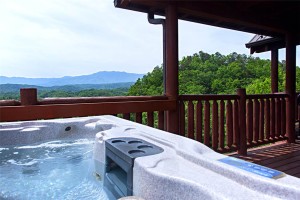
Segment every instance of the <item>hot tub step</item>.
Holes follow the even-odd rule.
[[[155,145],[144,140],[136,138],[128,137],[124,137],[120,138],[113,138],[105,141],[105,147],[106,161],[104,186],[111,190],[115,197],[119,198],[123,196],[128,196],[132,195],[133,191],[133,170],[134,162],[135,158],[140,157],[158,154],[164,151],[162,148]]]

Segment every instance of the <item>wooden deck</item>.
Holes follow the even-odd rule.
[[[250,149],[248,151],[248,156],[241,156],[237,154],[227,154],[230,156],[236,157],[247,161],[278,170],[290,175],[300,178],[300,139],[298,138],[295,143],[289,144],[284,141],[258,148]]]

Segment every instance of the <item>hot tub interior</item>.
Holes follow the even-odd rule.
[[[109,197],[103,188],[103,180],[95,172],[95,166],[93,160],[93,152],[96,132],[104,128],[97,126],[98,118],[81,118],[83,119],[63,120],[50,120],[31,122],[5,123],[1,123],[0,140],[0,199],[100,199],[107,200]]]
[[[103,180],[95,174],[94,165],[92,160],[93,154],[93,146],[94,140],[90,139],[76,139],[74,140],[59,140],[22,146],[9,146],[1,147],[0,156],[0,169],[1,173],[0,180],[0,189],[1,187],[0,199],[104,199],[109,199],[103,189]]]

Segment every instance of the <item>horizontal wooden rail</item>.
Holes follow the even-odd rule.
[[[132,113],[159,111],[172,110],[176,109],[176,101],[172,100],[153,100],[149,101],[138,101],[116,102],[89,103],[69,104],[63,104],[41,105],[19,106],[8,106],[0,107],[0,121],[4,122],[13,121],[33,120],[38,119],[43,119],[66,118],[71,117],[92,116],[109,114]]]
[[[209,94],[205,94],[203,95],[181,95],[179,96],[179,100],[184,101],[198,101],[215,100],[230,100],[239,99],[239,96],[237,95],[221,95]]]
[[[22,88],[20,91],[20,101],[14,100],[0,100],[0,122],[19,121],[29,120],[48,119],[74,117],[93,116],[109,114],[115,115],[122,118],[144,124],[164,130],[165,130],[165,111],[175,110],[177,105],[176,101],[168,98],[167,96],[124,96],[102,97],[79,97],[57,98],[53,98],[37,99],[37,88]]]
[[[16,100],[0,100],[0,107],[3,106],[20,106],[21,104],[21,102]]]
[[[46,98],[38,100],[36,104],[38,105],[42,105],[63,104],[70,104],[87,103],[91,103],[110,102],[114,102],[135,101],[139,101],[160,100],[166,100],[169,98],[165,96],[114,96],[112,97],[78,97],[58,98]],[[0,106],[17,106],[22,105],[20,101],[14,100],[0,100]]]
[[[161,100],[166,100],[169,98],[165,96],[116,96],[114,97],[86,97],[66,98],[47,98],[39,100],[38,103],[40,105],[59,104],[66,104],[85,103],[91,103],[110,102],[114,102],[141,101]]]
[[[260,99],[275,98],[287,98],[288,96],[288,94],[252,94],[250,95],[246,95],[246,98],[249,99]]]

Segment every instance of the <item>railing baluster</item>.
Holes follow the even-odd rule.
[[[259,135],[259,118],[260,120],[259,115],[259,103],[257,99],[254,99],[254,142],[257,143],[258,143]]]
[[[259,142],[263,142],[264,140],[264,100],[262,97],[260,100],[260,113],[259,128]]]
[[[278,139],[280,138],[281,134],[281,114],[282,116],[281,111],[281,102],[280,98],[276,98],[276,132],[275,134]]]
[[[233,146],[239,148],[239,133],[240,135],[239,130],[239,114],[238,101],[236,100],[234,100],[233,111],[233,136],[234,134],[233,141]]]
[[[185,136],[185,106],[184,101],[180,101],[179,110],[180,108],[180,135]]]
[[[225,109],[224,100],[221,100],[220,103],[220,120],[219,124],[220,122],[219,129],[219,145],[220,151],[223,151],[224,149],[224,139],[225,135],[224,131],[225,133],[224,128],[224,119]]]
[[[299,115],[298,111],[299,111],[298,107],[297,98],[296,100],[295,113],[295,121],[298,121],[299,119]],[[297,94],[296,95],[297,97]]]
[[[135,114],[135,121],[138,123],[142,123],[142,113],[140,112],[136,113]]]
[[[202,113],[203,111],[203,106],[201,101],[199,101],[197,102],[196,117],[196,140],[200,142],[202,142],[202,135],[203,123],[202,125],[203,117]]]
[[[271,113],[270,115],[271,119],[270,118],[271,122],[271,131],[270,135],[273,140],[275,139],[275,102],[274,98],[271,98],[270,106],[271,108]]]
[[[153,112],[147,112],[147,125],[151,127],[155,126],[154,125],[154,116]]]
[[[246,146],[251,147],[263,144],[267,142],[273,142],[283,137],[283,130],[285,130],[285,102],[286,94],[274,94],[252,95],[246,95],[244,90],[239,90],[237,95],[220,96],[218,95],[182,95],[180,99],[180,108],[181,112],[180,119],[186,123],[181,126],[181,131],[185,133],[187,137],[192,138],[198,141],[202,142],[206,145],[219,152],[228,152],[234,150],[238,150],[239,153],[244,152]],[[196,106],[192,103],[197,101]],[[186,105],[182,104],[185,100]],[[185,130],[185,126],[187,126],[187,130]],[[273,134],[276,138],[272,137]]]
[[[127,120],[130,120],[130,113],[123,113],[123,118]]]
[[[188,136],[187,134],[188,138],[194,139],[194,106],[193,101],[189,101],[188,104]]]
[[[297,115],[297,120],[300,121],[300,106],[296,105],[297,114],[296,117]]]
[[[217,150],[218,146],[218,104],[216,100],[213,101],[212,116],[212,146],[214,150]]]
[[[270,138],[270,102],[269,98],[266,99],[265,108],[266,118],[265,122],[266,130],[265,129],[266,133],[266,139],[269,140]]]
[[[205,106],[204,110],[205,114],[204,119],[204,144],[208,146],[210,146],[210,103],[207,99],[207,101],[205,101]]]
[[[230,149],[231,149],[231,148],[233,144],[233,113],[232,104],[231,100],[229,100],[227,101],[226,110],[226,138],[227,148]]]
[[[281,105],[282,112],[281,127],[281,136],[284,137],[285,137],[286,129],[286,99],[284,98],[282,98],[282,107]]]
[[[247,139],[248,145],[251,145],[253,141],[253,104],[252,99],[249,99],[247,105],[247,120],[246,125],[247,127],[246,131],[247,129]]]
[[[158,114],[158,128],[162,130],[164,130],[164,111],[159,111]]]

